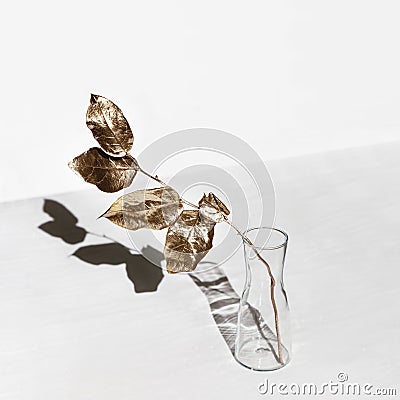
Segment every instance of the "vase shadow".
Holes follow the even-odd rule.
[[[196,285],[207,298],[212,316],[218,328],[221,335],[233,356],[235,352],[235,344],[240,298],[230,283],[228,278],[221,267],[217,266],[209,270],[195,273],[188,274]],[[255,326],[268,344],[269,350],[273,353],[275,358],[278,358],[274,348],[273,343],[277,341],[276,336],[263,319],[259,311],[247,302],[244,306],[248,309],[247,318],[251,318],[251,323]]]

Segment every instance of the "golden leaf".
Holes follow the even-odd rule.
[[[68,165],[73,170],[80,175],[86,182],[94,184],[101,190],[105,192],[115,192],[129,186],[132,182],[139,168],[139,166],[134,158],[130,156],[116,158],[105,153],[100,149],[95,147],[74,158]]]
[[[210,192],[207,197],[205,193],[202,198],[199,202],[199,207],[200,215],[202,219],[208,219],[214,222],[220,222],[224,221],[225,217],[230,214],[230,212],[223,202],[215,195]]]
[[[166,268],[169,273],[186,272],[193,271],[201,260],[212,247],[212,242],[214,234],[214,222],[206,218],[202,219],[198,210],[184,210],[174,224],[170,226],[167,232],[166,240],[164,250],[164,255],[167,263]]]
[[[92,94],[86,116],[86,123],[88,127],[92,132],[94,137],[98,142],[101,148],[108,154],[115,157],[121,157],[126,155],[132,147],[133,143],[133,134],[128,122],[119,107],[111,101],[104,97]]]
[[[115,201],[111,206],[102,216],[108,219],[115,224],[130,230],[136,230],[142,228],[148,228],[158,230],[164,229],[176,221],[183,208],[182,202],[178,193],[169,186],[164,188],[159,188],[143,190],[139,190],[122,196]]]

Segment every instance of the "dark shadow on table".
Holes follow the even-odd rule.
[[[142,249],[142,254],[153,253],[152,260],[155,260],[154,253],[158,257],[159,265],[155,265],[144,256],[140,254],[132,254],[128,248],[118,243],[107,243],[105,244],[92,245],[81,247],[72,254],[74,256],[85,262],[95,265],[107,264],[108,265],[114,265],[125,264],[126,272],[128,279],[132,282],[136,293],[151,292],[155,292],[164,276],[161,266],[162,254],[155,249],[149,246]]]
[[[132,254],[131,250],[125,246],[111,239],[111,243],[105,243],[79,247],[72,255],[87,263],[94,265],[116,265],[125,264],[126,272],[128,279],[132,282],[135,293],[151,292],[155,292],[164,277],[163,271],[161,267],[161,262],[164,255],[149,245],[141,250],[141,254]],[[68,244],[75,244],[83,242],[86,236],[91,233],[78,225],[78,219],[67,208],[57,201],[46,199],[42,210],[54,219],[39,226],[40,229],[50,235],[61,239]],[[157,262],[155,266],[148,258]],[[94,234],[93,235],[102,237],[103,236]]]
[[[83,228],[77,225],[78,219],[65,207],[60,203],[54,200],[44,199],[43,211],[54,219],[43,224],[37,227],[50,235],[61,239],[68,244],[75,244],[83,242],[88,232]]]
[[[72,255],[91,265],[116,265],[125,264],[127,277],[132,283],[136,293],[155,292],[164,277],[161,262],[164,258],[163,254],[150,246],[146,246],[141,250],[141,254],[132,254],[131,249],[108,237],[89,232],[82,227],[78,226],[78,219],[67,208],[57,201],[45,199],[43,209],[54,220],[41,224],[38,228],[50,235],[59,238],[69,244],[77,244],[83,242],[88,234],[94,235],[110,241],[109,243],[98,244],[79,247]],[[238,317],[238,310],[240,298],[231,285],[221,267],[214,267],[206,271],[192,273],[188,275],[205,296],[209,304],[211,313],[222,337],[233,355],[235,346],[236,328]],[[260,331],[267,332],[266,341],[270,342],[276,340],[274,333],[267,327],[258,310],[248,304],[251,323],[256,324]],[[157,266],[149,261],[148,258],[156,262]],[[275,351],[271,344],[271,351]]]

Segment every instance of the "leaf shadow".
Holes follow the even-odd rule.
[[[74,256],[87,263],[94,265],[100,265],[104,264],[111,265],[116,265],[125,264],[126,273],[129,280],[133,283],[135,293],[151,292],[155,292],[164,276],[161,266],[161,261],[162,257],[160,256],[160,263],[157,267],[144,256],[140,254],[132,254],[128,248],[118,243],[105,243],[107,244],[92,245],[81,247],[72,254]],[[159,253],[157,250],[149,246],[142,249],[142,253]]]
[[[164,277],[163,271],[161,267],[161,262],[164,256],[160,252],[148,245],[142,249],[141,254],[132,254],[130,249],[118,242],[113,241],[110,243],[99,244],[79,247],[72,255],[83,261],[92,265],[116,265],[125,264],[126,273],[128,278],[132,283],[135,293],[155,292]],[[86,236],[91,233],[85,229],[77,225],[78,221],[77,217],[70,212],[65,206],[54,200],[44,199],[43,211],[54,219],[41,225],[38,228],[50,235],[61,239],[68,244],[75,244],[83,242]],[[148,258],[156,261],[157,265],[150,262]],[[94,234],[96,237],[101,235]]]
[[[43,207],[43,211],[54,219],[41,225],[38,228],[50,235],[61,239],[68,244],[76,244],[82,242],[85,238],[88,232],[84,228],[77,226],[78,220],[69,210],[60,203],[54,200],[45,199]]]

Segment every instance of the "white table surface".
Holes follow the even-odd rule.
[[[110,243],[105,239],[89,235],[83,243],[69,244],[38,229],[40,225],[52,219],[42,211],[44,200],[40,198],[1,204],[0,331],[0,399],[102,400],[118,399],[259,399],[258,387],[266,378],[275,383],[322,383],[334,380],[339,372],[347,373],[350,381],[384,387],[397,387],[400,395],[400,245],[400,143],[395,143],[270,162],[269,166],[277,191],[277,224],[290,233],[285,282],[291,308],[293,339],[293,359],[287,367],[272,373],[259,373],[245,369],[235,361],[211,314],[207,298],[188,275],[165,276],[156,292],[136,293],[123,265],[92,265],[70,255],[83,246]],[[111,236],[128,246],[125,232],[106,221],[94,220],[112,198],[99,196],[96,190],[46,197],[61,203],[79,219],[79,225],[90,231]],[[229,277],[233,289],[240,293],[243,274],[242,252],[238,252],[221,271]]]

